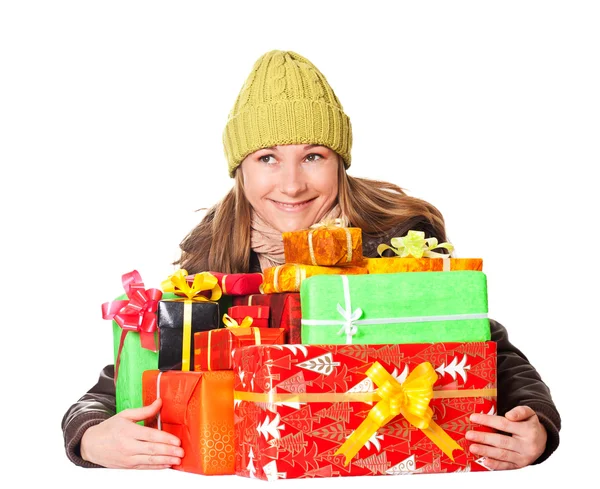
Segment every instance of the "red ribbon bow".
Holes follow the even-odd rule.
[[[156,288],[146,289],[140,275],[137,270],[122,275],[122,283],[128,299],[108,302],[102,304],[102,319],[113,320],[120,326],[122,330],[115,368],[115,385],[116,385],[121,353],[127,333],[132,331],[140,333],[140,343],[143,348],[156,352],[157,350],[154,334],[157,329],[157,315],[158,303],[162,296],[162,291]]]

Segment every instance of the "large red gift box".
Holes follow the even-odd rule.
[[[484,471],[488,469],[469,450],[470,442],[464,438],[469,429],[493,432],[491,428],[471,424],[469,417],[473,413],[496,414],[496,342],[489,342],[361,345],[263,345],[242,347],[234,351],[234,407],[236,447],[235,475],[267,480],[301,478],[422,473]],[[431,397],[429,404],[431,421],[417,429],[411,409],[414,404],[403,405],[401,401],[413,398],[415,382],[421,386],[424,378],[428,378]],[[371,421],[371,410],[379,412],[386,406],[397,406],[394,402],[402,404],[401,414],[390,415],[382,426],[365,433],[354,454],[343,451]],[[391,405],[386,396],[393,393]]]
[[[300,293],[255,294],[233,297],[233,306],[269,306],[270,310],[269,315],[269,328],[283,328],[286,332],[286,343],[292,344],[301,343],[301,316]]]
[[[177,470],[206,475],[232,475],[234,471],[233,375],[233,371],[218,371],[210,372],[145,370],[142,376],[143,406],[149,405],[159,397],[163,400],[159,416],[145,421],[145,425],[172,433],[180,439],[184,454],[180,465],[172,467]]]

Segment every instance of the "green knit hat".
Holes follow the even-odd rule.
[[[224,150],[228,163],[229,175],[233,177],[236,169],[247,155],[262,148],[288,144],[317,144],[329,147],[343,158],[346,169],[351,165],[352,130],[349,117],[344,113],[342,106],[323,74],[307,59],[294,52],[273,50],[264,54],[257,60],[230,113],[223,135]]]

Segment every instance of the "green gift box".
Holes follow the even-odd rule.
[[[302,282],[300,292],[302,317],[301,336],[302,344],[390,344],[453,342],[478,342],[491,340],[488,312],[486,275],[480,271],[455,271],[451,272],[421,272],[356,275],[322,275],[310,277]]]
[[[142,392],[142,375],[145,370],[158,369],[158,329],[153,333],[154,339],[155,351],[143,348],[139,332],[133,331],[128,331],[123,335],[123,330],[115,320],[112,320],[115,370],[118,362],[118,372],[116,369],[116,412],[131,408],[143,407]],[[163,292],[162,299],[170,299],[177,298],[176,294]],[[115,301],[128,300],[127,293],[118,297]],[[119,347],[123,336],[123,344],[119,355]]]

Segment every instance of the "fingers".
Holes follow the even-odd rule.
[[[513,422],[524,421],[536,415],[536,413],[530,407],[526,406],[517,406],[509,411],[504,415],[508,420]]]
[[[169,467],[180,465],[182,458],[162,455],[134,455],[130,460],[131,468],[136,469],[156,469],[171,468]]]
[[[176,436],[165,431],[139,425],[132,426],[134,430],[132,434],[137,440],[157,444],[163,444],[175,447],[180,447],[181,443],[180,439]]]
[[[468,440],[481,445],[486,445],[508,451],[515,452],[518,450],[518,441],[513,438],[512,437],[496,433],[483,432],[477,431],[467,431],[464,437]]]
[[[124,450],[126,457],[126,462],[127,468],[159,468],[165,466],[169,467],[175,465],[179,465],[184,455],[184,451],[181,447],[163,443],[135,440],[129,442]]]
[[[487,426],[496,430],[508,433],[521,435],[526,429],[526,427],[522,426],[520,422],[514,422],[509,420],[503,416],[490,415],[477,413],[470,416],[470,421],[483,426]]]
[[[474,443],[470,445],[469,450],[476,455],[487,458],[486,459],[485,465],[493,470],[514,469],[520,467],[520,461],[521,455],[514,451],[504,448],[500,448],[488,445]]]
[[[132,408],[121,411],[118,415],[129,420],[137,422],[145,420],[153,417],[157,415],[161,409],[162,403],[162,399],[156,399],[152,404],[138,408]]]

